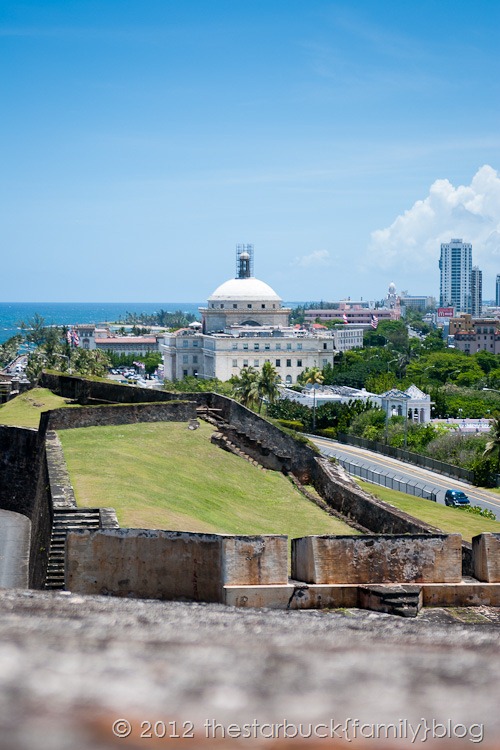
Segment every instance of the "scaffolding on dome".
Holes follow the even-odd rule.
[[[254,248],[253,244],[236,244],[236,278],[242,278],[242,268],[246,266],[249,270],[249,272],[244,274],[253,277],[254,275]],[[243,263],[244,257],[242,260],[241,255],[247,253],[249,257],[248,263]]]

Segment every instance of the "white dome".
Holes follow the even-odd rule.
[[[396,291],[396,286],[394,282],[390,282],[388,290],[389,294],[394,294]]]
[[[269,285],[253,277],[247,278],[234,278],[225,282],[217,288],[209,298],[209,302],[216,301],[237,300],[250,301],[264,301],[281,302],[281,299]]]

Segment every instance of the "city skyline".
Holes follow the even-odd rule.
[[[391,0],[380,3],[274,0],[243,5],[217,0],[208,6],[200,0],[95,3],[64,0],[5,2],[0,9],[1,62],[8,73],[0,83],[4,107],[0,124],[2,265],[0,301],[94,301],[203,300],[223,279],[232,277],[235,244],[252,242],[256,252],[255,273],[288,300],[378,299],[390,282],[413,295],[439,295],[439,248],[452,237],[460,237],[474,247],[474,262],[482,269],[484,298],[494,298],[496,276],[500,271],[500,144],[496,39],[500,7],[485,0],[472,5],[424,0],[416,7]]]

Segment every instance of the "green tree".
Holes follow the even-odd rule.
[[[156,370],[158,366],[162,361],[162,356],[160,352],[150,352],[143,356],[138,359],[143,362],[145,366],[145,370],[146,374],[150,375]]]
[[[36,312],[33,317],[24,322],[23,320],[20,324],[20,328],[27,331],[26,338],[27,341],[39,346],[45,342],[49,329],[46,325],[45,319]]]
[[[17,354],[20,345],[22,345],[23,337],[19,334],[10,338],[1,345],[0,346],[0,367],[4,367],[10,363],[14,360]]]
[[[89,375],[102,377],[106,374],[110,364],[109,360],[106,354],[101,349],[90,350],[77,348],[72,351],[71,360],[70,364],[74,374]]]
[[[270,362],[266,361],[263,365],[257,383],[259,398],[262,399],[266,399],[268,403],[274,403],[279,396],[279,391],[278,386],[279,376],[274,366]],[[260,399],[259,404],[259,412],[262,401]]]
[[[490,440],[487,442],[486,447],[483,453],[483,457],[491,457],[495,462],[495,469],[496,473],[500,473],[500,415],[498,414],[491,420]]]
[[[254,408],[259,401],[259,373],[252,367],[244,367],[241,371],[240,376],[233,378],[232,382],[233,386],[233,394],[243,405],[250,408]]]
[[[390,343],[393,348],[399,351],[406,351],[408,344],[408,333],[406,324],[402,321],[382,321],[378,326],[376,330],[369,330],[364,333],[364,342],[365,346],[382,346],[385,344]]]

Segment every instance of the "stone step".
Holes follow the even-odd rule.
[[[93,531],[98,530],[101,526],[101,514],[99,509],[60,509],[54,508],[53,524],[46,577],[45,588],[49,590],[64,590],[65,562],[65,546],[68,533],[88,530]],[[109,508],[107,511],[107,524],[111,523],[113,519]]]

